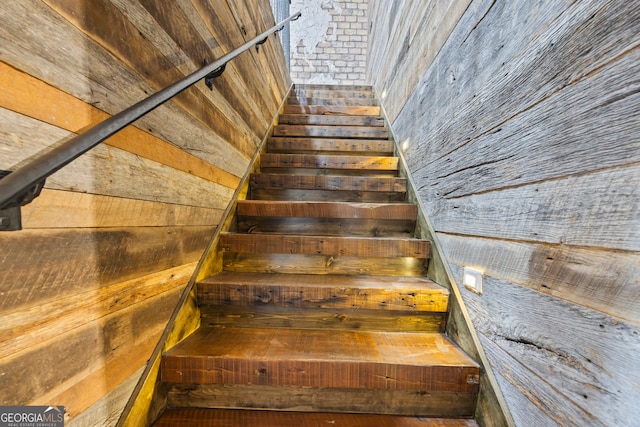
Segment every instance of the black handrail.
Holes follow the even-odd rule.
[[[0,179],[0,209],[10,206],[20,206],[31,200],[34,192],[38,194],[46,178],[106,139],[199,81],[206,78],[210,79],[221,74],[228,62],[252,47],[263,43],[272,34],[282,30],[288,22],[296,20],[302,15],[298,12],[215,61],[205,66],[182,79],[96,125],[81,134],[76,136]]]

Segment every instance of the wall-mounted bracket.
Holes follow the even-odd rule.
[[[213,80],[216,78],[221,76],[224,72],[226,67],[226,63],[223,64],[223,65],[217,68],[205,76],[205,83],[207,87],[211,90],[213,90]],[[209,62],[205,59],[203,64],[207,65]]]
[[[259,52],[259,46],[265,43],[268,39],[268,37],[265,37],[265,38],[259,41],[255,44],[256,48],[256,51]]]
[[[22,229],[21,216],[21,207],[29,203],[38,197],[45,183],[44,179],[37,183],[30,188],[24,191],[16,196],[0,208],[0,231],[14,231]],[[4,178],[12,172],[10,171],[0,170],[0,179]]]

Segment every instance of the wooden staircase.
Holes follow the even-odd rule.
[[[479,366],[444,335],[449,295],[447,290],[425,277],[431,242],[414,237],[418,207],[407,202],[407,180],[398,177],[398,158],[393,157],[394,146],[372,90],[367,87],[296,86],[259,161],[261,170],[251,176],[248,199],[238,201],[233,232],[224,233],[220,240],[222,271],[197,283],[197,297],[201,312],[201,328],[162,356],[161,376],[168,389],[168,408],[154,425],[294,426],[317,425],[364,426],[472,426],[480,374]]]

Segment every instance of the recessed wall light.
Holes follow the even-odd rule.
[[[482,294],[483,290],[482,291],[483,274],[479,271],[468,267],[464,267],[463,278],[463,283],[466,288],[478,294]]]

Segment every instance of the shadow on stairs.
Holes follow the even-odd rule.
[[[259,160],[259,171],[251,176],[247,200],[239,200],[232,232],[222,234],[219,244],[222,271],[197,283],[197,296],[202,316],[200,329],[162,356],[161,377],[168,390],[167,408],[155,425],[278,426],[476,426],[472,419],[477,401],[480,366],[445,336],[449,291],[425,277],[431,242],[415,237],[417,207],[407,201],[407,180],[398,177],[398,158],[393,156],[394,146],[372,90],[364,87],[297,86],[292,92]]]

